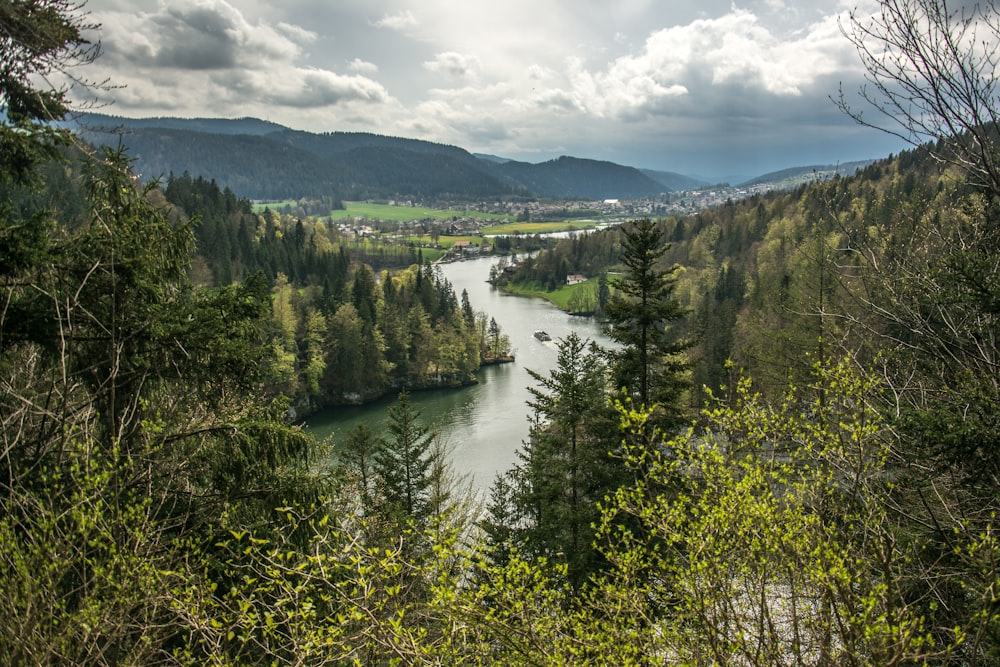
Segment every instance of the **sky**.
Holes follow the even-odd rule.
[[[101,113],[131,117],[254,117],[313,132],[361,131],[453,144],[471,151],[537,163],[566,155],[718,179],[745,178],[788,167],[884,157],[904,147],[888,135],[858,126],[832,103],[841,86],[852,96],[864,82],[860,61],[839,27],[851,8],[863,13],[863,0],[375,0],[89,0],[85,5],[103,53],[84,73],[90,81],[108,80],[116,87],[97,93]]]

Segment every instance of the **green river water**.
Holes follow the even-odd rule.
[[[473,488],[479,491],[488,489],[497,473],[507,470],[516,462],[516,453],[528,435],[529,397],[527,387],[534,384],[526,369],[546,374],[556,363],[557,340],[573,331],[606,346],[609,342],[593,319],[569,316],[544,300],[504,295],[486,282],[494,258],[483,258],[443,265],[442,269],[458,295],[466,288],[473,307],[491,315],[510,338],[516,359],[514,363],[487,367],[478,371],[479,384],[457,389],[419,391],[411,394],[411,402],[420,413],[422,422],[439,433],[449,447],[454,472],[470,476]],[[331,436],[338,445],[353,425],[364,421],[376,432],[384,432],[385,413],[396,397],[388,397],[380,401],[362,406],[336,407],[317,413],[307,420],[307,428],[321,438]],[[533,336],[538,329],[547,331],[554,340],[542,343]]]

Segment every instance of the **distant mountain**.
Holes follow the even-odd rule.
[[[820,180],[828,178],[834,174],[851,176],[858,170],[871,164],[876,160],[866,160],[830,165],[814,165],[789,168],[761,175],[739,185],[743,187],[767,183],[773,183],[795,179],[800,179],[814,175]]]
[[[672,172],[660,171],[645,169],[639,170],[646,176],[659,183],[665,188],[670,191],[694,190],[711,184],[709,181]]]
[[[490,154],[476,153],[472,154],[477,158],[488,162],[501,164],[512,161],[510,159]]]
[[[591,199],[635,199],[655,196],[664,192],[666,188],[637,169],[607,162],[563,156],[557,159],[537,164],[509,161],[496,166],[496,170],[514,182],[543,197],[575,197]]]
[[[186,173],[212,180],[242,197],[254,199],[284,199],[325,196],[343,200],[400,198],[466,200],[483,198],[529,196],[563,199],[633,199],[655,197],[665,192],[696,189],[709,185],[708,181],[671,172],[638,169],[609,162],[567,156],[536,164],[483,154],[474,155],[459,147],[426,141],[358,132],[310,133],[255,118],[225,119],[127,118],[84,113],[75,119],[74,128],[91,143],[116,145],[120,139],[134,159],[136,171],[147,180]],[[871,161],[832,165],[816,165],[792,168],[758,176],[743,185],[829,177],[834,173],[851,174]]]
[[[670,188],[636,169],[608,162],[566,157],[538,164],[511,161],[493,156],[475,156],[459,147],[418,140],[350,132],[309,133],[252,118],[236,119],[122,118],[90,114],[77,118],[77,128],[86,139],[96,144],[116,144],[120,137],[134,159],[137,172],[145,179],[187,173],[213,180],[239,195],[253,199],[278,199],[330,195],[343,199],[395,198],[403,197],[464,199],[531,195],[555,198],[603,199],[652,197]]]
[[[420,198],[475,198],[526,194],[523,189],[490,172],[486,165],[462,149],[441,144],[362,133],[311,133],[292,130],[279,125],[251,119],[236,120],[128,119],[91,115],[80,119],[80,130],[85,139],[94,143],[117,143],[119,136],[135,160],[135,169],[145,180],[186,173],[211,179],[239,195],[253,199],[277,199],[325,196],[347,199],[387,198],[401,196]]]
[[[197,118],[187,119],[183,118],[161,117],[135,119],[114,117],[97,114],[81,114],[76,117],[76,124],[84,129],[105,130],[113,131],[117,128],[127,128],[138,129],[157,128],[183,130],[212,134],[231,135],[250,135],[261,136],[287,129],[279,124],[250,117],[235,119]]]

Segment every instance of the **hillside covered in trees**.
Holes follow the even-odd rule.
[[[662,270],[672,270],[675,297],[687,313],[682,326],[698,343],[692,358],[695,383],[717,389],[728,382],[727,358],[754,377],[758,384],[780,392],[788,380],[788,369],[799,368],[793,379],[798,382],[809,374],[813,360],[836,351],[864,349],[871,333],[858,324],[866,319],[864,300],[856,292],[868,288],[871,277],[854,272],[878,245],[882,253],[890,239],[872,237],[876,230],[899,215],[940,218],[964,196],[960,175],[934,158],[928,145],[867,166],[855,175],[799,187],[792,191],[763,194],[685,217],[672,217],[655,222],[669,244],[658,264]],[[528,256],[495,280],[500,285],[551,290],[563,287],[569,274],[591,276],[590,282],[577,288],[585,294],[577,299],[601,313],[620,269],[622,229],[612,228],[561,241],[555,247],[536,256]],[[912,233],[894,232],[890,242],[914,242]],[[910,257],[916,248],[899,249],[898,253]],[[926,258],[928,271],[934,261]]]
[[[651,197],[671,189],[636,169],[611,163],[567,157],[539,164],[481,159],[458,147],[417,140],[362,133],[312,133],[292,130],[254,119],[233,120],[133,119],[87,114],[76,119],[82,136],[95,144],[117,144],[119,138],[135,159],[135,170],[146,180],[184,172],[212,180],[244,197],[255,199],[277,199],[326,196],[342,200],[413,198],[425,201],[471,200],[491,198],[545,197],[598,199]]]
[[[881,4],[883,14],[845,27],[874,83],[868,98],[912,139],[917,149],[867,167],[860,174],[732,204],[691,217],[633,221],[520,262],[517,279],[556,286],[566,269],[608,274],[596,293],[616,346],[605,350],[573,335],[560,341],[557,367],[531,377],[532,430],[513,469],[497,477],[484,508],[450,473],[446,454],[402,390],[387,417],[385,438],[359,426],[336,456],[285,419],[291,400],[362,372],[386,380],[444,376],[500,353],[501,336],[432,270],[395,251],[371,251],[383,264],[375,268],[316,220],[253,213],[246,201],[206,180],[180,175],[159,188],[136,179],[126,152],[92,148],[48,121],[68,111],[63,92],[40,87],[36,75],[86,63],[98,53],[81,40],[76,5],[35,0],[2,5],[0,161],[0,512],[0,661],[21,665],[401,665],[680,664],[703,665],[992,665],[1000,655],[998,500],[1000,496],[1000,150],[995,100],[958,84],[995,81],[995,56],[966,39],[971,30],[1000,35],[993,5],[954,15],[933,0]]]
[[[254,214],[250,203],[210,181],[185,175],[167,178],[161,188],[150,186],[144,197],[164,208],[164,215],[193,239],[188,275],[196,287],[219,290],[235,284],[256,285],[269,293],[270,312],[259,324],[275,356],[265,377],[269,393],[291,399],[300,417],[322,406],[363,402],[402,390],[465,385],[476,381],[474,373],[482,364],[511,360],[509,340],[485,313],[475,311],[466,294],[457,295],[438,269],[422,262],[419,251],[406,244],[385,245],[343,232],[320,219],[279,214],[270,210]],[[66,220],[87,215],[87,194],[80,165],[87,159],[75,149],[65,157],[74,170],[56,164],[44,168],[50,195],[18,189],[6,191],[9,199],[27,216],[51,212]],[[127,167],[127,158],[122,154],[116,158]]]

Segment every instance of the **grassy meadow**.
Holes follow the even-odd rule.
[[[439,209],[424,207],[403,206],[363,202],[345,202],[345,209],[330,211],[331,220],[340,220],[348,218],[376,220],[394,222],[429,219],[445,221],[455,218],[470,218],[493,223],[482,228],[483,235],[496,235],[519,234],[530,235],[566,231],[590,229],[597,225],[594,220],[565,220],[549,222],[515,222],[515,216],[482,212],[465,209]],[[259,213],[268,208],[279,210],[287,206],[296,206],[297,202],[292,200],[253,204],[254,211]],[[443,236],[438,242],[442,245],[451,246]],[[468,237],[452,237],[457,241]],[[430,243],[429,237],[422,242]]]
[[[515,222],[487,227],[481,230],[484,235],[504,235],[517,234],[530,235],[566,231],[582,230],[596,228],[596,223],[592,220],[563,220],[551,222]]]
[[[400,206],[362,202],[344,202],[346,209],[331,211],[331,218],[335,220],[351,217],[396,222],[403,222],[418,219],[450,220],[455,217],[465,217],[488,220],[509,221],[515,218],[511,215],[507,215],[484,213],[472,210],[456,209],[438,209],[423,207]]]
[[[541,284],[533,283],[518,285],[507,285],[502,288],[504,292],[515,295],[542,298],[548,301],[560,309],[569,312],[574,312],[572,301],[577,292],[583,294],[593,294],[598,282],[595,277],[574,285],[562,285],[551,291],[547,291]]]

